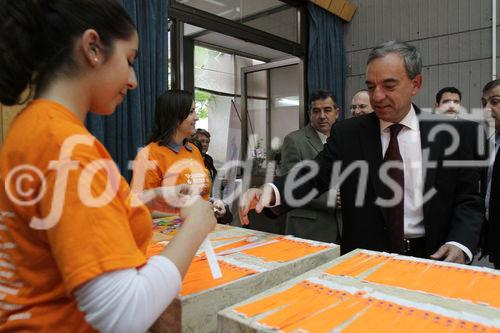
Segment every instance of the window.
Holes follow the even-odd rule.
[[[207,129],[211,134],[211,140],[209,148],[209,153],[214,159],[216,166],[222,165],[228,158],[228,142],[234,142],[228,138],[234,137],[234,133],[230,133],[231,129],[235,127],[235,121],[240,124],[239,98],[241,93],[240,82],[241,68],[264,63],[261,61],[214,49],[204,47],[196,45],[194,53],[194,68],[195,98],[199,119],[196,127]],[[236,143],[240,147],[240,137]]]
[[[177,0],[176,2],[229,20],[237,22],[291,41],[300,44],[299,22],[300,11],[295,7],[278,0],[186,0]]]

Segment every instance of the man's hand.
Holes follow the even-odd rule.
[[[261,213],[264,208],[272,205],[276,201],[274,191],[272,187],[268,185],[265,185],[260,188],[252,188],[247,191],[242,195],[240,199],[239,210],[240,220],[242,225],[249,225],[248,212],[253,209],[258,213]]]
[[[212,199],[208,200],[211,202],[214,212],[216,218],[220,218],[224,216],[226,213],[225,205],[223,201],[219,199],[210,198]]]
[[[456,246],[451,244],[445,244],[439,248],[435,253],[430,256],[433,259],[438,260],[442,260],[446,262],[450,262],[462,264],[465,264],[465,255],[463,251]]]

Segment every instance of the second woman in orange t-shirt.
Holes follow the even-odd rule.
[[[205,167],[203,158],[198,148],[193,144],[188,142],[188,138],[196,132],[196,123],[198,119],[192,93],[181,90],[170,90],[157,97],[155,112],[155,122],[152,134],[146,146],[139,152],[131,186],[135,189],[149,190],[165,188],[181,185],[191,193],[199,194],[203,199],[213,201],[216,212],[219,218],[225,213],[224,204],[219,200],[213,200],[209,198],[212,184],[209,170]],[[178,212],[177,204],[167,201],[151,201],[148,206],[151,210],[174,214]]]

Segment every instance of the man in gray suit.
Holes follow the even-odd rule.
[[[298,163],[302,161],[314,159],[319,152],[323,149],[323,146],[330,134],[331,127],[338,117],[339,110],[334,97],[330,91],[319,90],[311,93],[309,115],[310,123],[303,128],[290,133],[285,137],[281,151],[281,174],[287,174]],[[334,207],[327,207],[328,196],[330,192],[325,192],[324,194],[313,200],[308,204],[300,208],[294,209],[287,213],[286,220],[286,234],[290,234],[298,237],[315,240],[329,242],[337,242],[339,235],[339,228]]]

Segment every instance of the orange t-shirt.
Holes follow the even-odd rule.
[[[171,148],[160,145],[156,142],[152,142],[142,149],[149,161],[153,162],[154,166],[149,169],[145,168],[144,185],[144,190],[165,186],[172,186],[182,184],[187,184],[201,187],[201,196],[206,200],[208,200],[211,188],[211,180],[209,171],[205,167],[203,158],[198,148],[189,143],[180,146],[175,150]],[[132,184],[137,180],[137,173],[135,169]]]
[[[146,207],[132,200],[129,187],[119,172],[103,145],[92,136],[77,117],[62,105],[46,100],[34,100],[17,117],[13,123],[2,149],[0,165],[0,330],[31,332],[95,332],[84,320],[84,314],[78,310],[72,292],[82,284],[108,271],[143,266],[146,262],[145,252],[152,235],[152,224],[150,215]],[[36,221],[33,216],[43,220]]]

